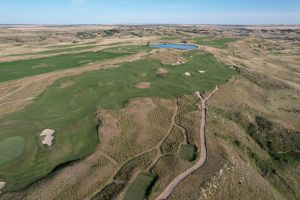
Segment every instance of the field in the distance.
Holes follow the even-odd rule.
[[[149,50],[149,47],[140,45],[142,46],[124,46],[112,48],[108,48],[103,50],[97,51],[92,51],[63,54],[47,57],[31,59],[24,60],[20,60],[9,62],[4,62],[0,63],[0,82],[8,81],[30,76],[46,73],[58,70],[66,69],[70,68],[79,67],[87,63],[106,60],[128,55],[132,55],[141,51],[145,51]]]

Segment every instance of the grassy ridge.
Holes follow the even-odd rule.
[[[105,49],[100,51],[93,52],[93,51],[59,55],[48,57],[34,59],[13,61],[14,62],[8,62],[0,63],[0,82],[18,79],[24,77],[36,75],[54,71],[59,70],[77,67],[81,66],[90,62],[100,61],[107,59],[111,59],[122,56],[135,54],[140,51],[149,50],[149,47],[145,46],[128,46],[122,47]],[[122,49],[128,49],[125,51]]]
[[[147,59],[129,63],[124,63],[118,68],[95,71],[83,74],[79,76],[63,78],[57,81],[51,86],[31,105],[22,111],[7,116],[0,119],[0,140],[16,136],[21,136],[25,138],[27,142],[22,156],[17,159],[5,164],[0,165],[0,179],[7,182],[6,190],[17,190],[48,174],[56,166],[65,162],[83,157],[94,151],[98,141],[96,126],[97,122],[93,116],[97,109],[116,109],[121,107],[129,99],[137,97],[157,97],[168,98],[181,96],[185,94],[190,94],[198,90],[205,91],[212,88],[217,84],[225,83],[236,71],[226,67],[209,54],[191,52],[187,56],[191,60],[185,64],[176,66],[164,65],[163,67],[169,71],[168,75],[163,77],[157,76],[156,72],[158,68],[162,67],[159,61],[151,59]],[[55,130],[55,143],[53,147],[49,148],[45,148],[41,143],[40,132],[47,128]],[[142,90],[135,87],[137,82],[151,82],[151,88]],[[66,88],[60,87],[65,83],[70,83],[74,83]],[[184,74],[187,70],[193,75],[187,78]],[[198,73],[198,70],[205,70],[205,74]]]

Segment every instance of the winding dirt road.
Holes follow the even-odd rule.
[[[199,92],[196,92],[196,94],[199,98],[201,101],[201,110],[202,118],[201,116],[200,136],[201,151],[200,158],[193,166],[182,173],[173,180],[165,189],[159,196],[156,200],[166,200],[180,183],[186,178],[198,169],[205,163],[207,156],[207,148],[205,138],[205,134],[206,114],[206,102],[218,91],[218,87],[216,86],[215,90],[206,98],[205,99],[201,96]]]

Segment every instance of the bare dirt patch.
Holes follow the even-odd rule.
[[[60,85],[61,90],[62,89],[67,88],[75,84],[74,83],[73,81],[68,81],[63,83]]]
[[[135,86],[136,88],[143,89],[147,89],[151,87],[151,83],[149,82],[139,82],[141,83],[137,83]]]
[[[161,49],[155,52],[150,56],[155,59],[159,59],[160,60],[162,64],[170,65],[174,65],[181,64],[187,62],[187,60],[182,56],[183,52],[179,50],[173,49]]]
[[[167,76],[168,72],[169,74],[168,70],[167,70],[164,68],[159,68],[156,72],[157,75],[160,76]]]

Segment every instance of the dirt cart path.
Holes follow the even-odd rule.
[[[201,116],[200,136],[201,151],[200,158],[193,166],[175,178],[165,189],[159,196],[156,200],[163,200],[167,199],[179,184],[186,178],[198,169],[205,163],[207,156],[207,148],[205,138],[205,134],[206,114],[206,102],[218,91],[218,87],[215,88],[215,89],[207,98],[203,99],[199,92],[196,92],[196,94],[199,98],[201,101]]]

